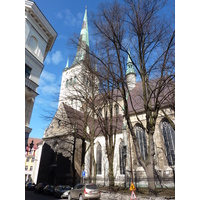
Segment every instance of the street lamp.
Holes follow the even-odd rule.
[[[26,148],[27,156],[29,151],[30,152],[31,152],[34,145],[33,140],[32,141],[30,144],[30,146],[27,145]]]

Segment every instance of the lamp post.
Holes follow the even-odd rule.
[[[27,143],[26,150],[28,156],[28,152],[31,152],[34,145],[33,140],[32,141],[28,147],[28,145]]]

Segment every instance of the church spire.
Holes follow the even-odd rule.
[[[64,71],[68,69],[69,67],[69,59],[68,57],[66,66],[64,70]]]
[[[130,58],[130,51],[129,49],[128,53],[127,66],[126,75],[130,73],[135,73],[133,64]]]
[[[76,56],[72,65],[75,64],[79,63],[81,61],[85,61],[83,60],[87,59],[87,53],[89,50],[89,35],[88,30],[87,13],[87,5],[85,8],[85,12],[83,20],[82,29],[81,29],[79,41],[77,50],[76,55]]]
[[[130,51],[128,51],[127,67],[126,74],[126,79],[127,85],[129,89],[129,91],[131,90],[135,87],[136,83],[136,74],[134,68],[133,62],[131,60],[130,55]]]

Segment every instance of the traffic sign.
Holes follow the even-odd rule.
[[[135,193],[133,192],[135,191],[132,191],[130,200],[136,200],[137,198]]]
[[[135,187],[132,181],[130,188],[130,191],[133,191],[137,189]]]
[[[85,177],[85,171],[83,169],[82,173],[82,177]]]

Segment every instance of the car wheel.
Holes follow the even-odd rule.
[[[79,197],[79,200],[83,200],[83,198],[81,194]]]

